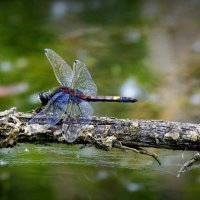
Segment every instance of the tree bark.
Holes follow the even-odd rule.
[[[174,122],[170,121],[154,120],[121,119],[105,117],[97,117],[93,116],[90,125],[77,124],[75,125],[79,131],[79,136],[75,142],[76,143],[87,143],[94,144],[105,149],[110,149],[114,146],[112,145],[118,143],[128,147],[144,147],[165,148],[177,150],[193,150],[200,151],[200,125],[198,124]],[[38,133],[32,133],[30,128],[27,122],[32,118],[32,114],[17,112],[15,108],[13,108],[0,113],[0,148],[14,146],[18,143],[29,142],[29,143],[66,142],[62,136],[61,130],[62,122],[48,130],[45,129],[41,126],[35,125],[38,130]]]

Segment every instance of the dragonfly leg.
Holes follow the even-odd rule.
[[[81,114],[82,116],[83,114],[79,105],[78,103],[77,105],[79,110]]]

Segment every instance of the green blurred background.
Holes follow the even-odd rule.
[[[120,118],[161,119],[198,123],[200,112],[200,17],[200,2],[195,0],[188,1],[174,0],[167,1],[149,0],[136,1],[98,0],[45,0],[41,1],[33,0],[0,0],[0,111],[16,106],[19,111],[30,112],[41,104],[36,97],[39,92],[55,88],[59,86],[52,69],[44,54],[44,48],[51,48],[67,61],[70,66],[76,58],[83,61],[87,66],[98,88],[98,95],[112,95],[133,96],[140,101],[135,104],[117,104],[97,103],[93,104],[96,116],[112,116]],[[160,167],[150,159],[130,152],[126,153],[116,150],[105,152],[91,148],[80,149],[80,146],[59,145],[45,146],[23,144],[13,149],[0,149],[0,199],[123,199],[139,198],[154,199],[177,199],[181,194],[181,199],[196,199],[200,193],[200,183],[199,166],[189,172],[181,179],[176,179],[176,173],[185,160],[195,154],[185,152],[183,157],[181,152],[151,150],[157,152],[164,165]]]

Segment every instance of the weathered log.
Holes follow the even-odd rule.
[[[79,138],[74,142],[79,143],[91,143],[104,148],[109,149],[113,147],[113,144],[117,144],[118,142],[122,145],[128,147],[144,147],[165,148],[177,150],[193,150],[200,151],[200,125],[198,124],[174,122],[170,121],[154,120],[121,119],[102,117],[96,117],[94,116],[91,121],[90,125],[76,124],[79,131]],[[29,121],[33,114],[18,112],[17,113],[15,108],[11,109],[0,113],[0,148],[5,147],[14,146],[18,143],[27,142],[35,143],[54,142],[65,142],[65,141],[61,133],[61,123],[48,130],[42,129],[41,125],[35,128],[39,129],[37,134],[33,134],[27,122]]]

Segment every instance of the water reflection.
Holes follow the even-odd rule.
[[[200,186],[194,181],[196,176],[198,181],[198,169],[189,171],[188,175],[184,176],[180,179],[175,178],[177,171],[181,165],[181,151],[174,153],[173,158],[171,157],[172,153],[166,150],[159,153],[163,166],[160,166],[153,161],[150,165],[145,165],[144,161],[151,161],[152,159],[146,156],[114,149],[109,152],[87,147],[81,150],[79,145],[68,146],[59,144],[48,146],[40,146],[24,144],[12,149],[0,149],[0,157],[4,157],[1,163],[6,163],[1,166],[0,171],[0,182],[1,188],[0,195],[11,198],[14,194],[16,199],[23,198],[22,194],[26,196],[30,194],[30,189],[36,192],[31,194],[31,198],[37,198],[41,199],[47,197],[50,199],[56,199],[60,196],[65,199],[67,192],[72,200],[77,197],[85,199],[88,196],[93,199],[100,199],[104,196],[111,199],[114,197],[118,199],[122,198],[129,199],[134,192],[135,196],[148,198],[150,196],[158,197],[165,192],[173,190],[173,195],[180,191],[187,197],[191,197],[192,193],[198,195],[198,191],[194,188]],[[119,163],[124,159],[130,160],[120,167]],[[5,186],[6,184],[11,184],[6,190]],[[185,160],[190,155],[185,153]],[[163,162],[169,158],[170,162]],[[20,193],[21,189],[25,192]],[[171,198],[171,194],[167,193]]]

